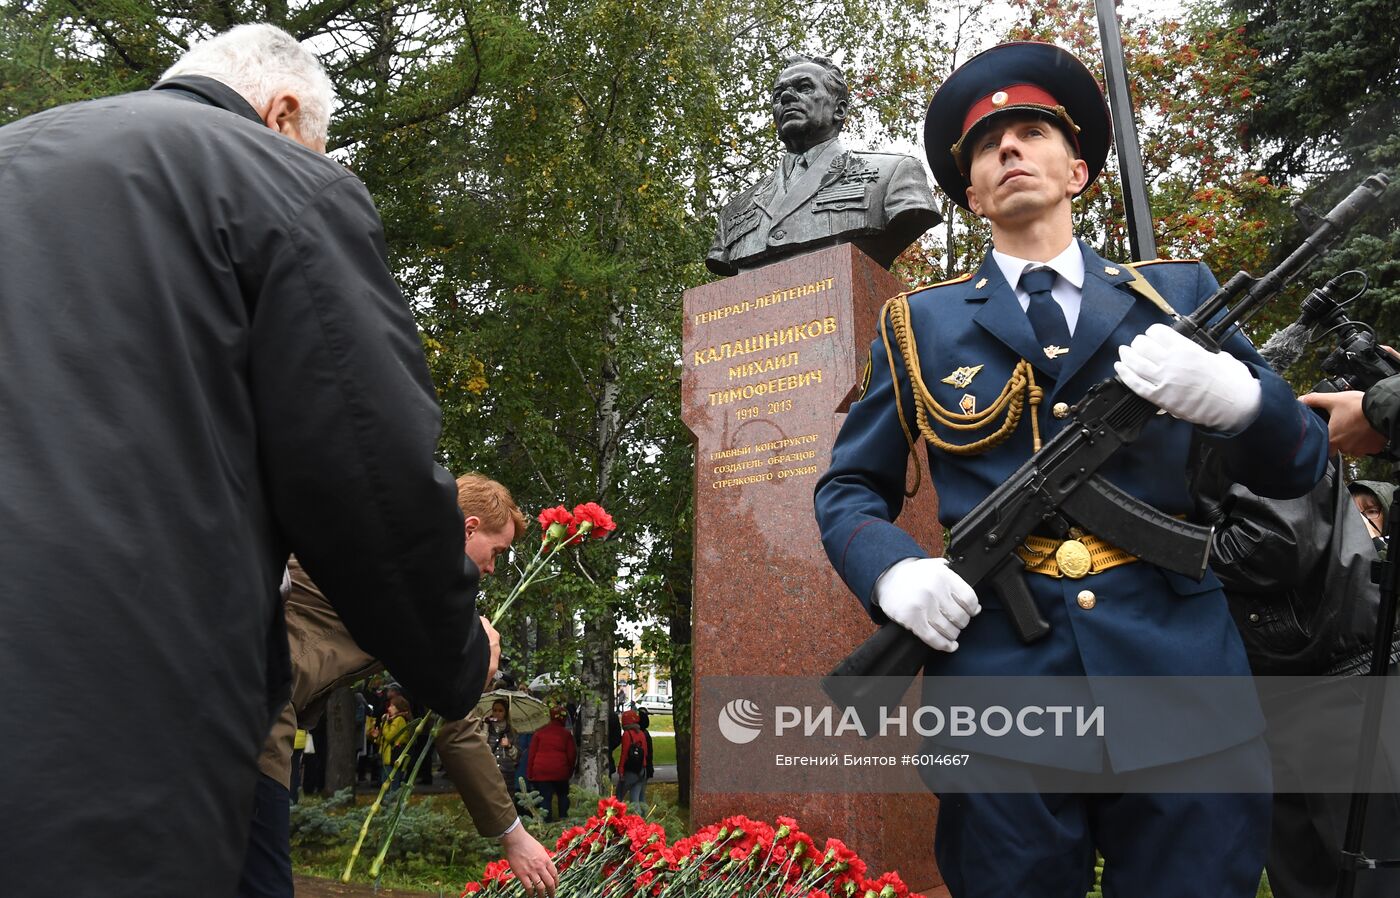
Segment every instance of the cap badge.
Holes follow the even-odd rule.
[[[994,107],[1001,107],[1006,105],[1009,100],[1009,96],[1007,92],[1003,90],[999,90],[992,95],[991,102]]]
[[[985,365],[978,365],[976,366],[963,366],[956,369],[949,375],[941,380],[942,382],[960,389],[966,388],[972,381],[975,376]]]

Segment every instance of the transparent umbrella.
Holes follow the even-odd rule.
[[[488,714],[496,701],[505,701],[509,711],[510,727],[518,733],[533,732],[546,724],[549,719],[549,706],[544,702],[522,691],[499,689],[483,694],[476,707],[477,712]]]

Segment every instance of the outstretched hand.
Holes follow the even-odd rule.
[[[536,898],[543,896],[555,897],[558,880],[558,871],[547,850],[526,829],[523,823],[501,839],[505,858],[527,894]]]
[[[1363,413],[1362,402],[1364,395],[1361,391],[1352,390],[1332,393],[1309,393],[1300,398],[1303,404],[1327,414],[1330,450],[1352,456],[1363,456],[1379,453],[1386,447],[1387,438],[1375,430]]]

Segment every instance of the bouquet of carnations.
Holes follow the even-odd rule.
[[[602,898],[644,896],[655,898],[884,898],[910,898],[910,890],[895,872],[867,880],[867,865],[841,841],[829,838],[821,847],[789,817],[778,817],[776,827],[741,816],[728,817],[668,846],[663,828],[627,812],[627,805],[607,797],[599,802],[598,813],[585,823],[562,832],[553,856],[560,873],[556,894],[562,898]],[[461,896],[522,896],[527,894],[505,860],[488,864],[481,880],[467,884]]]
[[[557,554],[590,538],[604,539],[617,528],[613,518],[597,503],[590,502],[578,505],[571,512],[563,505],[541,511],[537,519],[541,528],[541,544],[522,570],[516,584],[492,614],[490,622],[495,627],[520,595],[537,580],[557,576],[554,572],[542,577]],[[382,786],[366,816],[341,876],[342,882],[349,882],[374,818],[381,809],[394,777],[403,769],[409,769],[410,752],[404,750],[384,777]],[[419,744],[419,738],[425,730],[429,733],[409,771],[407,780],[413,782],[442,723],[441,718],[430,712],[421,718],[411,736],[410,744]],[[370,867],[371,876],[379,876],[392,838],[412,790],[404,787],[400,793],[379,850]]]
[[[597,503],[590,502],[576,506],[572,512],[562,505],[542,511],[538,517],[543,539],[534,556],[527,562],[516,585],[496,609],[491,618],[492,625],[497,624],[518,597],[541,576],[555,556],[565,549],[583,542],[588,538],[604,539],[617,527],[612,517]]]

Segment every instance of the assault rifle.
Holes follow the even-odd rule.
[[[1028,644],[1048,635],[1049,626],[1034,603],[1016,549],[1039,527],[1063,534],[1075,523],[1149,563],[1198,579],[1206,573],[1212,528],[1179,521],[1119,489],[1096,473],[1120,448],[1136,440],[1158,408],[1113,377],[1094,386],[1071,410],[1071,422],[954,527],[946,554],[950,567],[974,588],[995,592],[1020,640]],[[1235,327],[1243,325],[1346,233],[1359,217],[1377,203],[1390,179],[1382,173],[1370,176],[1321,219],[1310,235],[1274,269],[1258,279],[1241,270],[1188,317],[1174,316],[1172,328],[1214,352]],[[906,628],[890,621],[859,646],[823,680],[824,691],[839,704],[862,711],[889,699],[897,681],[900,695],[923,666],[930,648]]]

